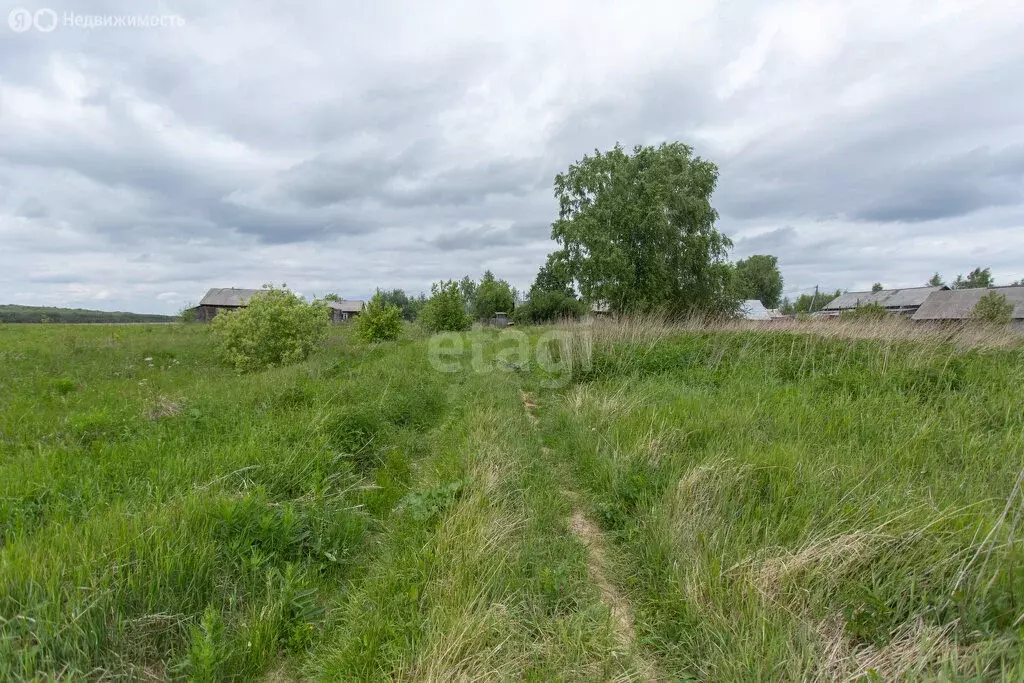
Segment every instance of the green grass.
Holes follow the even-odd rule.
[[[554,375],[520,357],[515,372],[493,358],[514,348],[509,332],[474,331],[454,373],[433,367],[429,341],[410,328],[402,341],[366,346],[336,327],[326,347],[302,364],[241,376],[219,363],[205,326],[0,325],[0,679],[371,680],[613,680],[812,680],[856,677],[1021,680],[1024,591],[1018,524],[1024,501],[1015,485],[1024,466],[1024,353],[1017,344],[991,350],[945,339],[845,339],[803,334],[689,329],[625,334],[597,329],[592,362]],[[605,569],[630,611],[634,626],[626,643],[594,578],[595,550],[573,533],[568,521],[578,509],[601,529]],[[537,422],[525,412],[521,391],[532,392]]]
[[[595,518],[599,519],[618,551],[618,578],[636,608],[638,637],[668,673],[710,680],[806,680],[852,676],[1023,679],[1021,616],[1024,612],[1024,550],[1015,535],[1024,502],[1015,486],[1024,467],[1024,356],[1020,350],[958,350],[948,345],[834,339],[773,333],[697,332],[634,344],[631,352],[597,343],[592,373],[542,406],[546,439],[567,459]]]

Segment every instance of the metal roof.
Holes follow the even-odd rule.
[[[1014,304],[1014,309],[1012,315],[1014,319],[1024,319],[1024,287],[996,287],[992,288],[963,289],[933,292],[925,302],[912,317],[913,320],[954,320],[970,318],[976,304],[986,293],[995,292],[1006,297],[1009,302]]]
[[[200,306],[241,307],[247,306],[250,298],[263,290],[259,289],[219,288],[211,288],[199,303]]]
[[[828,303],[822,310],[844,310],[870,304],[877,304],[887,308],[894,308],[898,309],[921,306],[932,293],[948,289],[944,287],[918,287],[888,290],[856,292],[846,292]]]
[[[764,306],[760,300],[746,300],[741,303],[740,310],[742,317],[747,320],[771,320],[771,315],[768,310]]]
[[[362,311],[364,302],[357,300],[342,300],[338,301],[334,300],[327,300],[325,302],[329,308],[345,312],[355,312],[357,313]]]

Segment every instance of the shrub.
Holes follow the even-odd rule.
[[[460,331],[468,329],[472,322],[466,311],[466,305],[457,283],[453,281],[444,281],[432,285],[430,298],[424,306],[419,318],[420,323],[428,332],[455,331]]]
[[[267,285],[264,290],[251,298],[247,307],[232,312],[220,313],[211,324],[214,334],[219,338],[220,348],[225,358],[240,371],[247,372],[303,361],[326,338],[329,324],[329,310],[321,303],[309,303],[285,288],[278,289]]]
[[[844,311],[840,317],[845,320],[881,320],[890,315],[884,307],[877,303],[869,303],[857,307],[851,310]]]
[[[534,291],[531,295],[529,301],[516,308],[513,317],[517,324],[543,324],[565,319],[578,319],[584,314],[586,307],[583,302],[563,292],[546,292]]]
[[[972,311],[972,318],[979,321],[1003,325],[1012,323],[1014,306],[1005,296],[992,291],[981,297]]]
[[[473,302],[473,308],[477,319],[486,320],[495,316],[497,312],[512,313],[515,306],[515,297],[511,286],[506,280],[497,280],[489,269],[484,275],[476,290]]]
[[[366,342],[373,342],[393,340],[398,338],[402,330],[402,311],[397,305],[387,302],[379,289],[372,299],[365,306],[361,314],[357,316],[354,324],[357,337]]]

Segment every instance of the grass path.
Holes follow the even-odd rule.
[[[636,664],[638,676],[635,680],[652,681],[661,680],[653,663],[642,656],[636,642],[633,609],[626,597],[609,577],[609,563],[604,535],[600,528],[588,518],[578,504],[578,495],[574,490],[562,489],[558,492],[572,502],[573,508],[568,527],[586,549],[588,576],[599,592],[601,601],[608,609],[611,619],[611,626],[617,643],[623,650],[632,652]],[[522,391],[521,397],[525,413],[535,427],[539,425],[536,400],[532,394]],[[542,450],[548,458],[553,454],[550,448],[543,446]]]
[[[508,377],[468,375],[452,402],[464,408],[425,437],[426,457],[419,463],[408,493],[384,522],[386,530],[364,579],[343,595],[333,614],[333,625],[320,647],[296,667],[303,676],[317,680],[650,680],[645,667],[624,644],[599,590],[591,582],[592,555],[567,524],[575,509],[559,490],[560,479],[543,453],[540,434],[515,381]]]

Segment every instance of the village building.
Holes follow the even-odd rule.
[[[361,313],[363,309],[364,302],[357,300],[327,300],[326,303],[330,310],[331,322],[338,323],[346,321]]]
[[[769,311],[760,300],[752,300],[744,300],[740,306],[740,314],[742,318],[746,320],[763,321],[770,321],[772,317]]]
[[[246,307],[251,297],[264,290],[258,289],[224,288],[211,288],[196,307],[196,320],[203,322],[209,322],[218,314],[223,311],[231,311]]]
[[[1007,286],[1000,287],[963,289],[939,291],[932,293],[911,318],[915,321],[933,322],[967,320],[971,318],[975,307],[980,299],[987,294],[994,292],[1005,297],[1014,307],[1012,314],[1014,328],[1024,329],[1024,286]]]
[[[248,306],[251,297],[264,291],[263,289],[223,288],[212,288],[206,294],[195,309],[195,320],[202,322],[208,322],[221,312],[237,310]],[[363,302],[356,300],[329,300],[324,303],[328,306],[331,322],[338,323],[348,320],[360,313],[363,308]]]
[[[867,305],[878,305],[893,314],[911,316],[923,305],[930,295],[936,292],[948,290],[944,285],[937,287],[920,287],[872,291],[847,292],[834,299],[822,308],[818,317],[835,317],[846,311],[851,311],[859,307]]]

